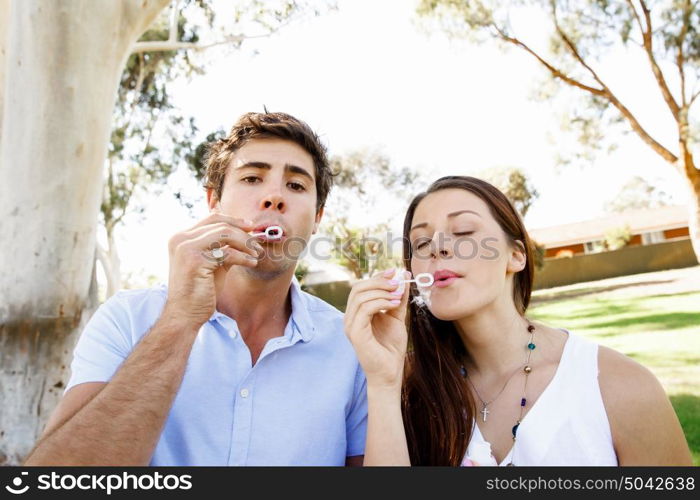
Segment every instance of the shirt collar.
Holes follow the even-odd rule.
[[[292,319],[303,341],[307,342],[311,340],[315,334],[315,327],[308,309],[307,300],[295,275],[292,280],[290,288],[292,307]]]
[[[311,340],[315,334],[315,327],[311,318],[307,305],[307,300],[295,275],[291,282],[290,289],[292,310],[291,317],[293,329],[291,340],[293,343],[296,331],[300,336],[302,341],[307,342]],[[208,321],[218,321],[223,324],[228,316],[216,310]]]

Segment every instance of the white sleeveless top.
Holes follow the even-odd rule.
[[[598,343],[564,330],[568,335],[558,368],[553,378],[523,419],[518,430],[515,450],[511,449],[502,462],[498,463],[491,453],[491,444],[484,439],[475,421],[472,436],[465,458],[479,465],[505,466],[511,461],[517,466],[617,466],[618,462],[614,449],[609,422],[605,411],[598,381]]]

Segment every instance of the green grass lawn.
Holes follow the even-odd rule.
[[[563,327],[624,353],[652,370],[665,388],[679,418],[692,452],[695,466],[700,464],[700,291],[662,295],[634,296],[612,296],[600,295],[599,290],[589,293],[583,286],[579,292],[560,299],[548,289],[534,295],[534,302],[529,312],[531,318],[555,327]]]

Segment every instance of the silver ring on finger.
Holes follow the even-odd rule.
[[[209,245],[209,252],[203,252],[203,255],[210,261],[216,263],[218,267],[222,265],[226,257],[224,250],[223,250],[221,242],[216,241]]]

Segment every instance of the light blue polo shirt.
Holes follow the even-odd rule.
[[[193,346],[183,379],[152,458],[151,465],[344,465],[346,456],[364,455],[367,415],[366,380],[352,348],[343,331],[342,313],[325,302],[301,290],[295,278],[290,286],[292,313],[283,335],[267,342],[256,364],[252,367],[250,352],[241,337],[235,320],[217,311],[200,329]],[[85,327],[75,348],[71,378],[65,391],[82,382],[108,382],[137,343],[159,318],[167,297],[167,287],[162,285],[155,288],[119,292],[101,305]]]

